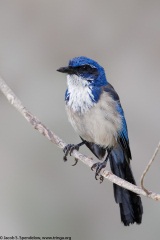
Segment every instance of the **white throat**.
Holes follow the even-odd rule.
[[[67,103],[67,105],[71,107],[74,112],[78,112],[79,114],[83,114],[89,110],[95,104],[93,101],[94,97],[92,93],[91,88],[88,81],[76,75],[67,75],[67,81],[69,96],[69,100]]]

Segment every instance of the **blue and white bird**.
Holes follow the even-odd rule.
[[[99,176],[101,169],[106,167],[107,162],[109,159],[112,172],[119,177],[126,180],[132,184],[136,184],[130,167],[131,154],[128,135],[127,126],[123,110],[118,95],[112,86],[107,80],[104,69],[95,60],[82,56],[71,59],[67,67],[60,67],[57,71],[67,74],[67,83],[68,87],[65,94],[66,109],[69,121],[82,140],[82,142],[76,145],[70,144],[64,149],[65,155],[63,160],[67,160],[67,156],[74,149],[78,150],[81,145],[85,144],[99,160],[103,160],[104,161],[94,164],[92,168],[96,168],[95,178]],[[141,199],[138,195],[115,184],[113,184],[115,201],[119,204],[120,209],[121,219],[125,226],[135,223],[140,224],[142,219],[143,209]],[[103,180],[102,175],[99,179]]]

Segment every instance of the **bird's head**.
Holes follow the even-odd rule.
[[[98,87],[106,85],[107,81],[105,75],[104,69],[95,61],[89,58],[82,56],[81,57],[77,57],[72,59],[69,61],[69,65],[66,67],[62,67],[56,70],[63,73],[66,73],[68,76],[69,81],[73,82],[71,83],[73,84],[85,86],[89,86],[87,85]]]

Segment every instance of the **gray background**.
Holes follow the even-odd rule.
[[[150,0],[54,0],[0,0],[0,73],[30,111],[68,143],[78,143],[79,139],[68,122],[64,109],[64,92],[66,88],[66,77],[56,71],[57,68],[67,65],[69,59],[76,56],[85,55],[98,61],[106,70],[108,81],[112,83],[120,96],[128,124],[131,148],[133,157],[132,166],[137,183],[160,138],[160,112],[159,108],[160,94],[160,1]],[[13,107],[7,101],[4,96],[0,93],[0,211],[0,235],[11,236],[70,236],[74,239],[94,239],[131,239],[159,239],[160,231],[160,207],[159,203],[143,197],[144,213],[143,224],[139,226],[135,225],[126,228],[120,223],[119,208],[114,202],[112,184],[107,181],[100,185],[94,178],[94,173],[80,162],[76,167],[72,167],[73,157],[65,164],[62,159],[63,155],[62,151],[52,144],[33,129]],[[160,158],[158,157],[144,181],[147,187],[156,192],[160,192]],[[91,156],[92,154],[83,147],[81,151]]]

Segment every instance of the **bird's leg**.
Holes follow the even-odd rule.
[[[85,141],[83,141],[80,143],[75,145],[73,144],[69,144],[65,146],[63,150],[64,154],[63,160],[66,161],[67,161],[67,157],[69,153],[70,155],[70,157],[73,150],[77,150],[78,151],[80,147],[81,146],[85,144]],[[75,158],[75,163],[71,166],[75,166],[77,164],[78,160],[78,159]]]
[[[110,154],[112,150],[112,148],[108,148],[110,149],[107,149],[108,153],[105,159],[102,163],[98,162],[94,164],[93,165],[91,168],[92,172],[95,168],[96,169],[95,178],[97,180],[99,179],[97,178],[99,175],[101,170],[106,167]],[[99,180],[100,178],[100,183],[102,183],[104,179],[104,178],[101,174],[100,176]]]

